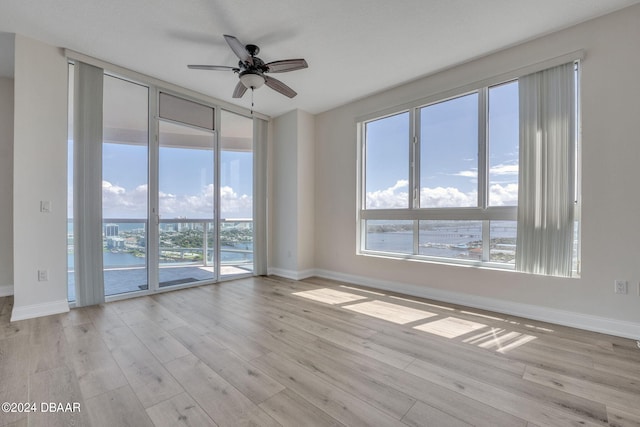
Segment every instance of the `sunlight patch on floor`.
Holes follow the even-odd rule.
[[[365,299],[367,299],[367,297],[350,293],[344,292],[329,288],[323,288],[307,291],[295,292],[294,295],[321,302],[333,305]]]
[[[524,326],[528,328],[537,330],[545,332],[554,332],[554,330],[547,328],[542,327],[528,324],[524,324]]]
[[[462,310],[459,312],[462,314],[466,314],[478,317],[481,317],[486,318],[491,320],[502,321],[507,321],[506,319],[488,315],[475,312],[474,312]]]
[[[454,338],[469,333],[487,326],[487,325],[453,317],[449,317],[442,319],[413,327],[415,329],[438,335],[447,338]]]
[[[525,334],[500,328],[491,328],[491,330],[482,333],[464,340],[464,342],[475,345],[482,348],[494,350],[498,352],[505,353],[511,350],[536,339],[535,336]]]
[[[385,294],[368,290],[360,289],[361,288],[352,287],[344,285],[340,285],[341,288],[356,290],[356,291],[371,294],[381,296],[385,296]]]
[[[429,306],[443,310],[452,311],[456,310],[454,308],[428,303],[407,298],[400,297],[394,296],[389,296],[389,298],[409,302],[415,304],[417,304]]]
[[[293,295],[332,305],[354,303],[347,305],[342,305],[342,308],[379,319],[402,325],[443,315],[399,304],[406,302],[456,313],[458,309],[397,296],[388,295],[381,293],[343,285],[339,285],[340,290],[333,288],[323,288],[291,293]],[[450,316],[436,320],[431,320],[413,327],[413,329],[451,339],[460,338],[461,342],[501,353],[505,353],[521,346],[538,338],[521,332],[510,331],[504,328],[489,327],[487,324]],[[521,325],[527,328],[548,332],[553,332],[553,330],[493,315],[464,310],[459,310],[461,314],[479,318],[478,320],[486,319],[489,323],[498,321],[506,324]],[[374,299],[374,295],[386,297],[398,301],[398,304]],[[352,290],[360,294],[343,291]],[[372,296],[362,295],[363,292]]]
[[[392,322],[398,324],[404,324],[436,316],[437,314],[425,311],[376,300],[372,301],[366,302],[345,306],[343,308],[363,314]]]

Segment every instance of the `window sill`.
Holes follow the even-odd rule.
[[[483,270],[502,271],[509,271],[521,274],[534,274],[543,277],[557,277],[540,274],[520,272],[515,270],[515,264],[481,261],[454,259],[456,258],[433,257],[410,254],[393,253],[365,250],[360,250],[355,255],[360,256],[370,257],[400,261],[408,261],[429,264],[451,266],[458,267],[475,268]],[[576,279],[580,278],[579,273],[574,270],[571,277],[566,277],[556,276],[561,278]]]

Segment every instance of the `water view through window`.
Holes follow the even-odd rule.
[[[483,226],[489,226],[490,241],[488,249],[490,262],[514,263],[517,225],[515,221],[470,221],[434,220],[410,221],[367,220],[366,225],[366,250],[384,253],[408,254],[429,257],[436,257],[463,260],[479,261],[483,260]],[[414,229],[418,226],[418,250],[414,252]]]
[[[101,234],[105,297],[215,280],[224,277],[251,273],[253,268],[253,119],[223,111],[219,114],[221,124],[214,125],[216,115],[213,107],[159,92],[159,118],[149,118],[150,87],[106,74],[103,81],[102,200],[102,225]],[[68,300],[75,301],[74,199],[73,148],[73,114],[74,66],[70,65],[69,75],[68,204]],[[150,144],[151,137],[157,130],[158,140]]]

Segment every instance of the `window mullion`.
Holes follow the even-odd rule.
[[[483,208],[487,208],[489,200],[488,187],[489,178],[488,163],[488,151],[489,147],[488,138],[488,128],[487,124],[488,116],[488,91],[486,87],[478,90],[478,178],[478,207]]]
[[[409,187],[411,191],[410,202],[410,208],[413,209],[420,208],[420,142],[419,138],[420,132],[420,121],[418,117],[419,109],[412,109],[410,113],[410,124],[412,131],[410,138],[411,149],[409,151],[410,174],[409,181]]]
[[[490,261],[490,238],[491,240],[490,226],[491,220],[484,220],[482,223],[482,262],[486,262]]]
[[[419,109],[415,108],[412,109],[410,114],[411,128],[413,133],[411,137],[410,164],[410,186],[412,193],[410,208],[415,209],[420,208],[420,138],[419,140],[420,130]],[[419,234],[420,233],[419,228],[420,220],[413,220],[413,254],[415,255],[419,254],[419,245],[420,241]]]

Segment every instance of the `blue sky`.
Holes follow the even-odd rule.
[[[422,207],[456,207],[477,205],[478,141],[478,94],[472,94],[422,108],[419,115],[421,148],[420,163],[420,198]],[[408,193],[410,134],[409,113],[405,112],[376,121],[367,123],[366,186],[368,208],[399,208],[408,206]],[[517,203],[518,124],[518,95],[517,82],[489,88],[489,135],[490,201],[491,205],[513,205]]]
[[[220,183],[214,183],[214,163],[213,150],[205,147],[213,147],[213,134],[209,131],[164,120],[160,120],[159,185],[159,205],[161,217],[165,219],[183,217],[194,219],[213,218],[214,206],[214,185],[219,185],[221,204],[219,208],[221,218],[252,218],[253,159],[249,148],[253,127],[252,119],[222,110],[221,115],[222,128],[218,123],[220,141],[225,150],[221,152]],[[147,87],[105,74],[103,96],[103,124],[104,128],[103,159],[103,218],[146,218],[148,207],[148,131],[149,91]],[[68,216],[73,217],[73,122],[69,122],[68,179]],[[74,81],[73,66],[70,66],[70,82]],[[70,104],[69,117],[73,118],[73,106]]]
[[[199,149],[195,150],[163,147],[160,151],[159,165],[160,213],[163,218],[213,218],[213,152]],[[103,144],[103,216],[121,218],[145,218],[147,213],[147,147],[140,145],[112,144]],[[252,153],[225,151],[221,153],[221,218],[250,218],[252,214]],[[70,176],[69,187],[72,192],[73,185]],[[72,214],[72,204],[68,213]],[[72,161],[71,154],[68,161]]]

